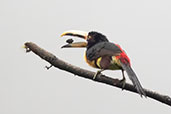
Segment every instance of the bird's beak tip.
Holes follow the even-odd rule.
[[[62,33],[60,36],[60,38],[66,35],[67,34]]]
[[[61,49],[66,48],[71,46],[67,46],[65,45],[61,47]]]

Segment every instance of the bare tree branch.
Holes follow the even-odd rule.
[[[120,81],[117,79],[111,78],[107,76],[103,75],[98,75],[95,80],[93,80],[93,75],[94,77],[95,72],[93,72],[77,67],[63,61],[59,59],[54,55],[47,51],[41,48],[35,44],[31,42],[26,42],[28,43],[25,43],[26,52],[30,52],[31,51],[33,52],[40,57],[51,64],[50,68],[52,66],[53,66],[71,73],[84,78],[90,79],[94,81],[104,83],[109,85],[117,87],[122,89],[122,84],[118,82]],[[156,92],[150,90],[144,89],[146,93],[147,97],[151,98],[168,105],[171,106],[171,98],[169,96],[160,94]],[[126,83],[124,89],[131,92],[137,93],[137,92],[133,85]],[[47,68],[48,70],[48,67]]]

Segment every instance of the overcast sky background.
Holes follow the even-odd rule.
[[[158,102],[149,98],[145,99],[136,94],[121,90],[104,84],[98,83],[82,78],[76,77],[69,73],[55,68],[54,67],[47,71],[44,67],[49,64],[32,53],[26,54],[21,47],[25,42],[30,41],[35,43],[54,54],[58,57],[70,63],[92,71],[96,71],[98,70],[88,66],[84,61],[83,57],[85,49],[60,49],[61,46],[65,44],[65,40],[70,37],[61,38],[59,37],[62,32],[72,29],[77,29],[85,31],[95,30],[104,33],[110,41],[121,45],[131,59],[132,66],[137,74],[140,81],[145,88],[164,94],[171,96],[171,69],[170,71],[171,57],[171,0],[165,0],[87,0],[16,0],[0,0],[0,49],[1,55],[0,64],[0,114],[54,114],[58,113],[62,114],[66,114],[70,113],[75,114],[104,114],[108,113],[133,114],[143,114],[148,113],[155,114],[171,114],[171,108],[164,104]],[[113,77],[122,78],[120,71],[106,71],[103,73]],[[130,82],[128,76],[126,81]],[[82,39],[73,39],[79,41]]]

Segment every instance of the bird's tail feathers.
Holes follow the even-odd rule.
[[[142,96],[140,97],[145,96],[146,98],[146,94],[138,79],[135,73],[129,64],[125,64],[121,62],[121,64],[122,68],[126,71],[130,79],[137,90],[137,92]]]

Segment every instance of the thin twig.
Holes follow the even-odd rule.
[[[107,76],[103,75],[98,75],[95,80],[93,80],[93,77],[95,73],[96,72],[89,71],[78,67],[65,62],[59,59],[54,55],[47,51],[41,48],[35,44],[31,42],[26,42],[28,43],[25,43],[26,52],[30,52],[31,51],[43,59],[51,64],[51,66],[53,66],[62,70],[64,70],[68,72],[72,73],[78,76],[85,78],[90,79],[94,81],[99,82],[107,84],[112,86],[117,87],[122,89],[122,84],[117,82],[119,82],[119,80],[117,79],[111,78]],[[147,96],[147,97],[151,98],[168,105],[169,106],[171,106],[171,98],[169,96],[160,94],[156,92],[150,90],[144,89]],[[133,85],[126,83],[124,87],[124,91],[125,90],[132,92],[137,93],[137,92]]]

